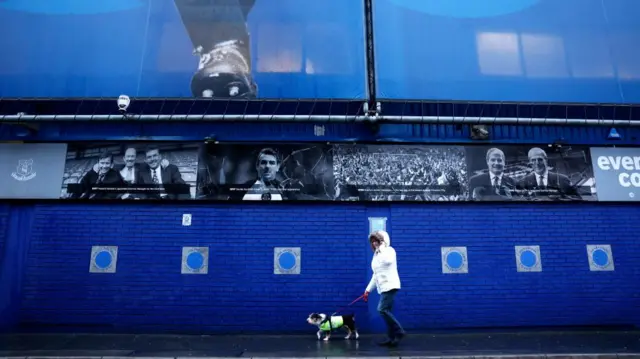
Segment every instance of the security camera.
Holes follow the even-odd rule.
[[[118,98],[117,103],[119,111],[124,114],[127,110],[129,107],[131,101],[130,100],[129,96],[125,95],[120,95]]]
[[[489,137],[489,132],[487,126],[485,125],[476,124],[471,126],[470,138],[474,140],[487,140]]]

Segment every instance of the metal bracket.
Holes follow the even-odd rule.
[[[381,115],[382,110],[382,106],[380,102],[376,102],[376,106],[375,109],[370,108],[369,103],[364,101],[363,106],[363,111],[366,118],[371,122],[377,122],[379,118]]]

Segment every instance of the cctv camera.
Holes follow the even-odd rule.
[[[120,95],[118,98],[117,102],[118,108],[121,113],[126,113],[127,110],[131,102],[129,96],[125,95]]]
[[[486,125],[472,125],[471,128],[470,138],[474,140],[487,140],[489,136],[489,132]]]

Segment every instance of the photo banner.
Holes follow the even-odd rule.
[[[640,103],[640,79],[638,75],[637,52],[627,50],[629,43],[639,43],[637,15],[640,11],[640,1],[555,0],[374,0],[372,15],[377,99],[404,101],[443,101],[553,103]]]
[[[334,173],[338,200],[365,201],[464,201],[468,196],[467,175],[464,146],[394,145],[335,145],[333,153]]]
[[[0,38],[0,47],[3,51],[0,61],[0,98],[110,98],[114,100],[121,94],[141,98],[294,99],[367,99],[365,16],[362,0],[131,0],[0,0],[0,19],[4,32],[14,34]],[[47,86],[33,86],[45,78]]]
[[[44,198],[106,200],[178,200],[252,201],[459,202],[523,201],[637,201],[640,196],[640,148],[590,148],[585,146],[503,145],[358,144],[298,143],[211,143],[189,142],[83,142],[64,144],[0,144],[0,164],[6,177],[0,198]]]
[[[565,146],[557,149],[543,146],[511,146],[470,146],[466,148],[467,165],[469,172],[469,200],[476,201],[597,201],[595,182],[589,148],[580,146]]]
[[[331,146],[322,144],[268,144],[260,145],[228,144],[210,144],[202,147],[199,163],[197,198],[202,199],[257,201],[334,200],[335,194]]]
[[[61,198],[67,199],[112,199],[116,200],[163,199],[193,199],[195,195],[197,175],[199,143],[156,142],[148,143],[125,142],[123,143],[73,143],[68,146],[64,171]]]
[[[596,181],[598,185],[598,196],[600,201],[640,201],[640,148],[605,148],[598,147],[590,149]]]

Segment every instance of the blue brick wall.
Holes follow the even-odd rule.
[[[311,331],[304,320],[310,311],[333,311],[360,295],[370,274],[367,256],[367,218],[374,207],[377,215],[387,213],[392,242],[397,251],[404,290],[398,295],[398,316],[409,331],[429,328],[640,323],[640,310],[636,304],[640,293],[639,270],[640,247],[637,243],[640,209],[637,205],[577,204],[568,205],[526,204],[437,204],[417,204],[265,205],[261,204],[231,205],[41,205],[37,207],[24,286],[20,319],[23,324],[86,326],[118,330],[204,332]],[[299,246],[302,250],[302,274],[298,276],[273,276],[273,246]],[[181,246],[210,246],[209,275],[180,275]],[[89,257],[91,245],[119,245],[117,274],[89,274]],[[470,274],[445,275],[441,273],[440,246],[468,246]],[[613,272],[589,272],[585,244],[611,244],[617,269]],[[514,245],[541,245],[543,273],[516,273]],[[353,305],[364,333],[372,327],[375,303]],[[181,213],[193,213],[193,226],[181,227]]]
[[[9,213],[10,209],[9,205],[4,204],[0,204],[0,258],[2,258],[2,254],[4,250],[4,246],[6,238],[8,227]]]
[[[363,206],[269,206],[253,205],[231,206],[181,206],[143,205],[130,206],[115,204],[111,205],[41,205],[37,208],[23,293],[21,320],[23,324],[39,324],[39,328],[62,323],[71,326],[90,326],[103,329],[154,331],[252,332],[273,329],[286,332],[310,330],[305,320],[310,311],[332,312],[360,295],[364,287],[363,260],[366,255],[367,226]],[[181,275],[181,246],[210,246],[209,275]],[[273,275],[273,248],[277,246],[301,247],[302,275]],[[89,274],[89,258],[92,245],[118,245],[117,274]],[[192,213],[192,227],[182,227],[182,213]],[[363,316],[367,309],[362,305],[356,308],[357,316]]]
[[[391,210],[393,221],[391,234],[399,256],[399,263],[405,289],[399,314],[409,327],[431,328],[440,327],[487,327],[522,326],[640,324],[640,308],[637,304],[640,294],[640,270],[640,247],[637,234],[640,230],[640,208],[636,205],[593,204],[558,205],[505,204],[495,205],[392,205]],[[469,274],[442,274],[440,255],[442,246],[467,246]],[[589,272],[586,244],[611,244],[615,265],[615,272]],[[540,245],[543,272],[538,273],[520,273],[516,272],[515,245]]]

